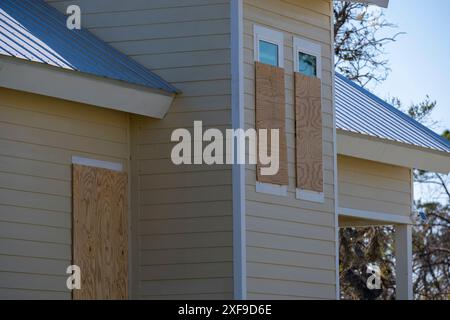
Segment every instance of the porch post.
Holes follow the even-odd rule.
[[[396,294],[397,300],[413,300],[412,279],[412,226],[408,224],[395,225],[395,247],[396,269]]]

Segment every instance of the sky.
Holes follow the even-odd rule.
[[[446,129],[450,129],[450,0],[390,0],[389,8],[385,12],[386,20],[397,25],[399,29],[388,31],[393,32],[398,31],[407,33],[398,38],[397,42],[388,45],[386,51],[390,66],[392,70],[387,80],[375,87],[368,86],[369,89],[382,98],[397,97],[407,106],[414,102],[422,102],[426,95],[430,95],[431,100],[437,100],[437,106],[432,116],[432,120],[438,122],[432,129],[440,134]]]

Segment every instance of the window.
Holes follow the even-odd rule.
[[[260,26],[254,25],[254,61],[275,67],[277,67],[277,71],[273,71],[275,76],[277,73],[279,77],[284,78],[284,70],[281,69],[284,67],[284,38],[283,33]],[[256,90],[255,99],[256,103],[255,108],[255,112],[258,107],[263,108],[273,108],[273,114],[276,119],[280,119],[283,125],[280,131],[280,144],[285,147],[285,131],[284,120],[285,116],[284,101],[284,81],[282,81],[282,90],[274,90],[274,88],[267,88],[267,91],[276,96],[280,94],[283,96],[277,104],[272,101],[266,101],[263,106],[258,104],[258,69],[256,70],[255,83]],[[280,156],[280,176],[286,177],[286,179],[272,179],[271,184],[267,181],[262,182],[257,179],[256,184],[256,192],[280,196],[287,196],[287,182],[272,182],[275,180],[287,180],[287,150],[285,150],[286,157]],[[263,125],[266,130],[271,127],[270,123],[266,123]],[[258,130],[258,122],[254,127]],[[274,183],[281,183],[284,185],[278,184]],[[263,120],[259,125],[262,125]],[[282,175],[284,171],[285,176]],[[264,100],[266,97],[262,97]]]
[[[295,73],[295,98],[296,132],[297,137],[296,144],[296,198],[299,199],[314,202],[323,203],[325,199],[323,185],[323,155],[321,94],[321,46],[306,40],[294,38],[293,45],[294,69]]]
[[[266,28],[261,26],[255,25],[254,28],[254,60],[262,63],[267,64],[274,66],[284,68],[284,43],[283,34],[274,30]]]
[[[311,55],[301,52],[298,53],[299,65],[299,69],[298,71],[304,75],[311,77],[317,77],[317,60],[316,56]]]
[[[313,43],[309,41],[298,38],[294,38],[294,62],[295,72],[298,72],[306,76],[312,77],[316,77],[321,78],[321,49],[320,45]]]
[[[263,63],[275,66],[278,66],[278,45],[262,40],[259,40],[259,61]]]

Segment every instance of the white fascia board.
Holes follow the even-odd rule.
[[[389,4],[389,0],[351,0],[348,2],[353,2],[364,3],[376,5],[380,7],[387,8]]]
[[[337,143],[338,154],[379,162],[399,166],[446,174],[450,173],[450,154],[443,152],[433,150],[388,140],[350,132],[338,130]]]
[[[411,216],[391,214],[387,213],[370,211],[348,208],[342,208],[342,206],[339,210],[339,216],[343,216],[350,217],[356,219],[357,223],[351,223],[344,225],[340,225],[340,227],[358,226],[367,225],[405,224],[415,224]],[[372,224],[368,223],[364,224],[364,220],[365,220],[377,223]]]
[[[131,113],[161,119],[165,116],[173,101],[175,95],[120,81],[103,78],[88,74],[55,67],[43,64],[5,56],[0,56],[0,87],[33,93],[57,98]]]

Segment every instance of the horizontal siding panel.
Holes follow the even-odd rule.
[[[140,222],[140,235],[153,235],[174,234],[187,233],[210,232],[215,232],[232,231],[232,220],[230,215],[225,217],[211,217],[193,218],[183,219],[161,220],[146,221]]]
[[[20,191],[5,189],[0,188],[0,204],[32,208],[53,211],[71,213],[71,200],[70,198],[37,193]]]
[[[71,292],[62,292],[50,291],[36,290],[18,289],[4,288],[0,288],[0,300],[25,300],[23,299],[30,300],[70,300],[72,295]]]
[[[16,256],[0,255],[0,265],[2,266],[2,270],[8,272],[13,272],[34,274],[47,275],[54,275],[63,276],[67,277],[66,270],[69,265],[68,261],[37,258]]]
[[[247,262],[277,265],[281,264],[285,266],[299,267],[310,268],[318,270],[323,270],[334,271],[335,265],[335,261],[334,257],[330,256],[311,253],[306,253],[284,250],[278,250],[266,248],[252,247],[251,246],[247,248]]]
[[[167,8],[161,8],[156,11],[150,11],[144,10],[120,12],[111,12],[99,13],[94,15],[88,14],[84,16],[84,24],[86,28],[122,26],[126,26],[130,24],[138,25],[142,25],[164,23],[184,22],[192,21],[211,20],[229,18],[228,4],[215,4],[210,5],[191,7]],[[157,11],[157,15],[153,13]]]
[[[116,154],[122,158],[126,157],[128,150],[127,145],[107,141],[96,138],[76,136],[64,133],[53,132],[48,130],[21,126],[3,123],[0,127],[0,139],[6,139],[10,140],[37,144],[47,146],[55,147],[68,150],[86,152],[94,154],[107,155]]]
[[[197,248],[231,247],[232,243],[232,232],[229,231],[225,232],[210,232],[196,233],[174,234],[164,234],[154,235],[140,236],[141,250],[157,250],[174,249]]]
[[[333,256],[335,255],[335,251],[334,242],[315,240],[289,236],[254,232],[252,231],[247,231],[247,247],[255,247],[276,250],[282,250],[298,252],[318,254]]]
[[[127,128],[127,119],[128,117],[126,113],[111,110],[103,108],[99,108],[74,102],[64,100],[60,100],[45,96],[30,94],[24,94],[23,92],[4,88],[0,88],[0,93],[2,97],[1,105],[12,107],[16,107],[23,110],[28,110],[55,116],[69,118],[89,123],[97,123],[106,126],[110,126],[122,128]]]
[[[248,216],[246,220],[247,224],[246,226],[247,230],[256,232],[283,235],[288,236],[301,237],[311,239],[316,239],[328,241],[334,241],[334,228],[311,225],[287,221],[282,221],[270,218],[264,218]]]
[[[99,1],[85,0],[46,0],[46,2],[50,3],[61,11],[65,11],[68,5],[75,3],[84,8],[83,13],[86,14],[99,14],[105,12],[123,12],[134,11],[153,10],[166,9],[170,8],[173,9],[181,7],[183,8],[189,6],[195,7],[216,4],[220,4],[227,3],[223,0],[170,0],[172,1],[164,0],[154,0],[150,1],[146,0],[135,0],[126,2],[126,3],[121,0],[103,0]]]
[[[201,279],[218,278],[229,277],[232,273],[232,263],[228,262],[226,263],[222,262],[218,263],[204,263],[192,264],[184,264],[170,265],[148,266],[141,267],[141,274],[143,281],[148,280],[159,280],[182,279]]]
[[[43,225],[53,227],[59,227],[67,229],[71,229],[71,214],[64,212],[58,212],[42,210],[31,208],[20,207],[14,206],[0,205],[0,221],[4,221],[37,225]]]
[[[0,233],[1,237],[24,240],[33,241],[48,242],[58,244],[64,244],[71,245],[71,233],[70,229],[66,229],[43,226],[15,223],[5,222],[0,222]]]
[[[232,203],[228,200],[224,200],[220,201],[215,201],[196,203],[187,203],[177,204],[179,203],[141,205],[140,219],[142,221],[158,219],[175,219],[177,218],[182,219],[196,217],[224,216],[232,213]]]
[[[233,300],[233,292],[209,292],[211,293],[195,294],[181,294],[159,295],[144,295],[141,297],[145,299],[158,300]]]
[[[195,279],[183,279],[171,280],[149,281],[142,281],[141,288],[142,295],[180,295],[197,294],[213,292],[232,292],[232,278],[226,277],[228,278]]]
[[[196,264],[203,263],[226,262],[232,262],[233,253],[232,247],[218,247],[216,248],[197,248],[177,249],[149,250],[143,251],[141,257],[141,266],[145,266],[160,265],[164,266],[174,264]]]
[[[31,127],[72,134],[77,136],[92,137],[106,137],[114,142],[127,143],[127,129],[118,127],[109,126],[93,122],[83,121],[71,118],[67,116],[51,115],[40,112],[17,108],[18,107],[3,106],[0,102],[1,123],[6,123],[26,126],[27,127]],[[83,128],[83,132],[80,132],[80,128]]]
[[[218,19],[220,20],[196,21],[181,22],[158,24],[152,24],[128,26],[123,26],[103,28],[91,28],[90,30],[100,38],[105,41],[109,42],[120,41],[129,41],[147,39],[170,38],[180,38],[188,36],[205,36],[215,34],[225,34],[229,33],[229,19]]]
[[[395,214],[407,216],[411,215],[411,209],[410,205],[400,205],[392,203],[387,202],[382,200],[374,200],[370,199],[351,196],[341,195],[339,199],[340,203],[340,207],[347,208],[363,210],[367,211],[380,212],[390,214]]]
[[[65,244],[46,243],[42,242],[11,239],[0,238],[0,254],[9,255],[13,255],[33,257],[42,258],[57,259],[69,261],[71,260],[71,250],[69,245]]]
[[[15,174],[5,173],[0,172],[0,188],[3,188],[17,190],[24,190],[22,191],[41,193],[66,197],[71,197],[71,185],[69,181],[63,181],[51,179],[29,176]]]
[[[248,287],[251,288],[252,292],[261,293],[270,293],[282,295],[286,295],[302,297],[311,297],[318,298],[335,299],[335,290],[333,285],[328,285],[307,283],[294,281],[284,281],[280,280],[264,279],[249,277],[248,280]]]
[[[186,189],[174,189],[158,190],[140,191],[141,200],[142,205],[149,204],[181,203],[186,202],[195,202],[214,201],[231,200],[232,189],[231,186],[216,186],[212,187],[194,187]],[[175,193],[177,197],[173,197]]]
[[[321,284],[327,284],[335,282],[335,274],[334,270],[327,270],[309,269],[296,266],[287,266],[275,264],[251,263],[247,263],[247,272],[250,277],[255,278],[273,280],[296,281],[307,280],[307,282]]]
[[[65,275],[58,276],[42,275],[21,273],[7,272],[0,271],[0,288],[6,288],[39,290],[43,290],[63,292],[67,292],[68,290],[66,284],[67,276]]]

